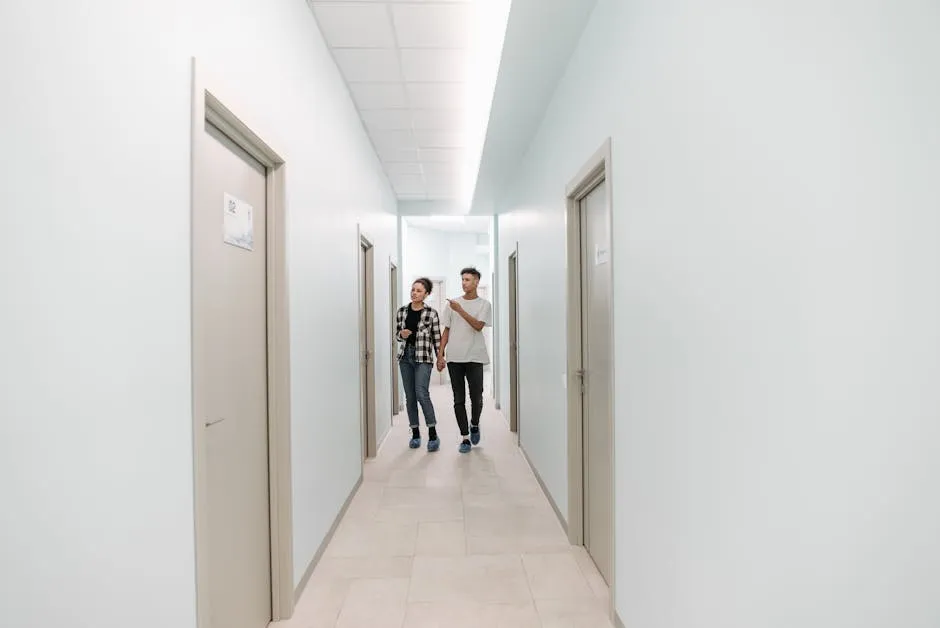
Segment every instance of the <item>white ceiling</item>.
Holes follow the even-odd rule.
[[[469,37],[472,7],[472,0],[308,0],[333,55],[344,77],[377,153],[399,199],[409,201],[456,199],[465,193],[468,139],[466,133]]]

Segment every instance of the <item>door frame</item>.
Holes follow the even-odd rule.
[[[518,242],[514,251],[508,256],[507,275],[508,325],[509,371],[509,421],[510,431],[516,434],[517,442],[521,443],[520,422],[520,416],[521,406],[520,402],[519,361],[519,329],[518,268]]]
[[[611,172],[611,141],[609,137],[584,165],[566,186],[567,324],[567,369],[566,376],[568,431],[568,527],[569,540],[573,545],[584,546],[584,451],[582,376],[583,371],[582,322],[582,265],[581,202],[600,182],[606,182],[607,191],[606,198],[608,221],[608,231],[611,235],[607,265],[612,292],[614,250],[612,234],[613,222]],[[616,552],[616,457],[616,430],[612,429],[615,438],[610,438],[611,481],[610,508],[611,552],[610,610],[612,618],[615,606]],[[612,352],[610,400],[612,428],[615,428],[615,387],[614,382],[616,355]],[[610,341],[614,341],[614,299],[611,293]]]
[[[374,257],[375,251],[374,240],[364,233],[360,224],[357,228],[357,258],[359,297],[360,301],[368,292],[367,302],[365,306],[365,329],[359,328],[359,346],[363,345],[361,337],[365,334],[366,383],[365,381],[366,400],[365,415],[360,417],[362,433],[364,459],[375,458],[377,450],[377,439],[375,363],[375,289],[374,272],[375,262]],[[365,268],[362,267],[363,252],[365,256]],[[364,305],[360,302],[360,308]]]
[[[397,363],[398,343],[396,337],[396,319],[398,308],[397,304],[399,292],[400,272],[397,264],[390,258],[389,262],[390,282],[390,328],[391,348],[390,355],[391,409],[392,418],[401,411],[401,391],[400,376]]]
[[[293,547],[291,468],[290,341],[288,282],[286,250],[285,161],[214,95],[219,86],[207,77],[205,71],[193,58],[192,73],[191,161],[191,217],[196,213],[197,165],[209,137],[204,126],[209,122],[266,168],[266,178],[267,371],[270,546],[272,621],[289,619],[294,611]],[[208,551],[207,470],[205,428],[206,419],[194,393],[203,378],[204,359],[198,339],[198,331],[205,322],[196,307],[200,295],[191,287],[196,283],[199,270],[194,263],[192,231],[190,235],[192,344],[194,496],[197,624],[200,628],[224,628],[211,625],[208,593],[209,589]]]

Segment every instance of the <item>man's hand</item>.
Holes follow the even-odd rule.
[[[463,312],[463,308],[457,301],[448,299],[448,302],[452,310],[459,314]]]
[[[442,372],[446,366],[446,364],[444,358],[438,358],[437,363],[437,368],[439,372]]]
[[[408,329],[404,329],[400,332],[400,336],[405,339],[407,339],[411,334],[412,336],[412,331]]]

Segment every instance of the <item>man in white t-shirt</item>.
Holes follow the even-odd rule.
[[[481,436],[480,425],[483,403],[484,365],[490,363],[483,330],[492,324],[492,306],[488,301],[479,297],[477,291],[481,276],[477,269],[470,267],[460,271],[464,296],[454,299],[449,299],[441,314],[441,326],[443,330],[437,365],[438,371],[443,371],[446,362],[450,377],[454,399],[454,408],[461,435],[460,453],[468,453],[473,445],[478,444]],[[469,426],[465,402],[467,383],[469,387],[471,404],[471,417]]]

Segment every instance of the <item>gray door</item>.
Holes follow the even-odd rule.
[[[398,415],[401,406],[400,397],[400,390],[401,388],[399,379],[400,375],[397,361],[398,345],[395,332],[396,328],[396,317],[398,306],[398,268],[392,263],[390,269],[390,315],[391,327],[390,331],[391,341],[391,373],[392,415]]]
[[[199,346],[194,406],[204,420],[205,437],[208,580],[208,591],[212,628],[265,628],[271,620],[271,586],[267,393],[266,250],[266,176],[264,167],[211,125],[206,126],[205,150],[196,166],[196,200],[193,219],[193,275],[194,339]],[[224,212],[236,211],[254,225],[251,250],[223,242]]]
[[[375,411],[374,327],[373,322],[374,303],[373,270],[374,248],[363,240],[360,245],[360,261],[362,293],[360,299],[360,365],[361,397],[360,404],[362,429],[362,450],[363,460],[375,456],[375,434],[376,430]]]
[[[610,583],[612,556],[612,461],[611,450],[613,434],[611,404],[612,390],[611,309],[611,292],[609,254],[610,241],[606,183],[602,182],[581,201],[582,277],[582,343],[585,390],[583,399],[584,543],[603,577]]]
[[[512,432],[519,432],[519,389],[518,334],[518,295],[517,254],[513,253],[509,258],[508,267],[509,333],[509,353],[510,405],[510,428]]]

